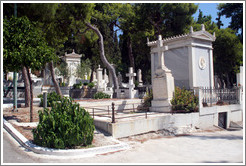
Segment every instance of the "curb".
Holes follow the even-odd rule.
[[[34,152],[34,153],[41,154],[51,155],[58,156],[70,156],[89,157],[101,154],[112,152],[116,152],[116,151],[129,149],[129,145],[118,140],[112,138],[114,141],[118,143],[119,144],[106,146],[92,148],[84,149],[70,149],[66,150],[62,149],[54,149],[42,147],[36,145],[32,143],[27,139],[18,131],[7,121],[3,118],[3,127],[17,142],[25,148]]]

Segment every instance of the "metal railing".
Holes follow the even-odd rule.
[[[94,107],[82,107],[87,110],[93,118],[94,120],[95,116],[100,117],[106,117],[111,119],[111,123],[116,123],[116,120],[128,118],[139,117],[143,117],[146,119],[148,118],[148,114],[152,114],[154,113],[149,113],[149,107],[145,107],[139,106],[141,107],[134,107],[137,105],[135,104],[139,105],[139,103],[124,104],[124,108],[126,106],[128,106],[127,110],[126,108],[121,109],[120,106],[122,106],[122,104],[120,105],[116,105],[114,104],[116,103],[112,102],[111,106],[104,105],[106,106],[103,106],[108,108],[106,109]],[[133,106],[129,108],[129,105],[131,105]],[[115,108],[118,107],[118,109]],[[102,105],[101,107],[103,107]]]
[[[210,88],[204,87],[206,88],[201,88],[201,91],[202,95],[200,101],[202,101],[203,106],[211,106],[215,105],[232,104],[238,104],[240,101],[240,88],[236,87],[235,87],[231,89],[220,89]]]

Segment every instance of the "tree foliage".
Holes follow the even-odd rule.
[[[50,47],[48,45],[44,37],[44,35],[41,29],[35,26],[36,24],[31,22],[27,17],[21,17],[17,18],[13,17],[9,19],[4,19],[3,24],[3,46],[4,44],[3,51],[3,57],[4,67],[5,71],[17,71],[21,70],[23,66],[30,68],[33,70],[38,70],[42,68],[44,64],[51,61],[55,59],[54,50]]]
[[[239,29],[241,32],[241,40],[242,42],[243,32],[243,3],[221,3],[223,4],[219,4],[218,8],[219,10],[219,14],[221,15],[225,15],[227,19],[228,18],[231,18],[230,26],[229,27],[237,33],[238,33]]]

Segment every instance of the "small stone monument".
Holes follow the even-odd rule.
[[[118,72],[118,79],[119,87],[122,87],[122,76],[120,72]]]
[[[126,74],[127,77],[129,77],[129,81],[128,85],[129,91],[129,97],[130,99],[134,98],[134,89],[135,85],[133,81],[134,76],[136,76],[136,73],[133,73],[133,67],[129,67],[129,73]]]
[[[104,87],[103,82],[104,84],[102,72],[103,70],[104,69],[100,68],[100,64],[97,70],[97,90],[99,91],[103,91],[104,89]]]
[[[107,70],[105,68],[104,70],[104,78],[106,85],[109,81],[109,78],[107,74]]]
[[[160,34],[157,41],[151,43],[154,43],[151,46],[151,53],[158,54],[158,65],[155,70],[153,74],[152,84],[153,94],[153,98],[152,102],[151,111],[162,112],[170,112],[171,108],[170,100],[173,98],[174,88],[174,79],[170,70],[165,66],[164,61],[164,51],[168,49],[168,48],[163,46],[163,42],[162,37]],[[149,44],[150,44],[148,41],[148,45],[150,46]]]
[[[138,69],[137,76],[138,84],[139,82],[139,87],[143,86],[142,76],[141,69]]]

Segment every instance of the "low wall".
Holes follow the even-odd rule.
[[[227,114],[227,124],[226,128],[229,128],[230,124],[231,121],[235,122],[242,121],[243,119],[243,110],[241,105],[239,104],[234,104],[232,105],[217,106],[209,107],[204,107],[200,108],[200,112],[199,110],[200,116],[199,124],[200,122],[200,128],[204,128],[202,129],[208,128],[214,125],[218,126],[218,114],[224,112],[228,113]]]
[[[55,87],[51,86],[42,86],[41,93],[45,91],[45,92],[49,93],[54,92],[56,92]],[[65,96],[69,97],[69,93],[70,87],[60,87],[60,89],[62,93],[63,96]]]
[[[72,98],[93,98],[94,94],[98,91],[95,89],[91,89],[85,88],[87,89],[71,89],[69,93],[69,96]]]
[[[134,107],[135,109],[143,103],[143,99],[107,99],[89,100],[76,100],[75,98],[75,102],[79,103],[81,107],[90,108],[96,108],[108,110],[108,109],[111,110],[112,108],[112,102],[116,103],[115,104],[115,110],[132,109]]]
[[[181,114],[172,114],[162,113],[164,114],[152,117],[135,119],[131,119],[123,121],[119,121],[115,123],[110,123],[112,122],[96,119],[94,119],[95,126],[100,129],[105,131],[110,134],[115,138],[119,138],[145,133],[152,131],[162,130],[166,130],[176,135],[179,134],[183,134],[191,132],[196,129],[200,128],[201,129],[211,129],[214,125],[218,127],[218,114],[222,112],[227,112],[227,128],[229,128],[231,122],[237,122],[243,120],[243,113],[240,104],[236,105],[217,106],[211,107],[205,107],[200,110],[200,112]]]
[[[115,138],[119,138],[145,133],[152,131],[162,130],[164,129],[174,134],[182,134],[190,132],[199,126],[199,113],[192,113],[188,114],[165,114],[161,116],[158,116],[145,119],[144,118],[140,119],[125,121],[114,123],[107,122],[100,120],[95,119],[94,122],[95,126],[100,129],[105,131],[110,134]]]

